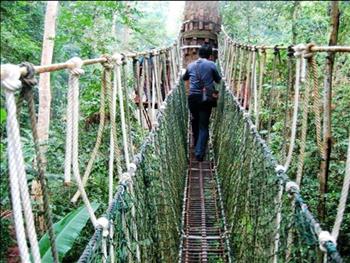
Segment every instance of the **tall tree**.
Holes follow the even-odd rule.
[[[39,82],[39,104],[38,127],[38,133],[39,141],[44,145],[47,143],[49,130],[50,118],[51,96],[50,83],[50,73],[44,73],[40,75]],[[46,9],[44,29],[43,44],[42,50],[41,63],[43,65],[51,64],[53,55],[54,42],[56,27],[56,21],[58,10],[58,1],[48,1]],[[45,152],[45,148],[41,146],[41,150]]]
[[[332,81],[334,64],[335,54],[334,52],[328,52],[326,59],[326,74],[324,82],[324,104],[323,106],[324,110],[323,137],[323,141],[324,153],[322,157],[320,172],[319,177],[319,205],[318,209],[319,219],[323,222],[325,218],[326,211],[325,206],[326,201],[325,199],[325,195],[327,191],[327,183],[331,150],[332,139],[331,126],[331,114],[332,92]],[[330,17],[331,21],[330,24],[330,28],[329,47],[337,44],[338,33],[339,27],[339,19],[340,15],[339,8],[339,1],[330,1]]]

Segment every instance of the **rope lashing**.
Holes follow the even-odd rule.
[[[40,146],[38,133],[35,107],[34,96],[32,88],[38,83],[34,77],[35,71],[33,65],[29,63],[23,63],[20,65],[26,67],[28,75],[21,77],[23,87],[21,92],[26,99],[28,103],[29,112],[36,155],[38,174],[40,182],[43,199],[44,217],[50,243],[52,256],[55,263],[59,262],[58,254],[56,244],[56,239],[53,227],[52,213],[49,201],[49,197],[48,188],[47,182],[45,174],[45,167],[42,149]]]
[[[81,67],[83,64],[81,58],[75,57],[66,62],[70,64],[69,71],[69,79],[67,111],[67,125],[66,146],[65,179],[65,183],[69,183],[70,181],[71,170],[73,169],[73,174],[85,205],[86,207],[93,225],[96,227],[97,225],[97,220],[90,202],[88,198],[85,190],[84,185],[80,176],[79,166],[78,151],[78,141],[79,133],[78,135],[79,119],[79,78],[81,74],[85,74]]]
[[[23,217],[22,211],[21,192],[19,180],[20,173],[25,173],[23,155],[20,140],[19,126],[17,121],[15,97],[14,93],[21,88],[21,83],[20,78],[21,74],[19,66],[8,64],[6,64],[1,67],[2,72],[1,85],[4,89],[6,99],[7,117],[7,122],[6,126],[8,137],[8,153],[9,173],[9,177],[11,193],[11,198],[13,213],[16,235],[18,245],[21,259],[22,262],[30,262]],[[40,263],[40,253],[39,256],[39,261],[35,261]],[[28,195],[29,197],[28,188],[27,190]]]
[[[285,164],[284,165],[284,166],[287,171],[292,160],[292,157],[295,143],[297,128],[298,111],[299,105],[299,93],[301,78],[301,71],[303,58],[301,57],[302,55],[303,50],[305,49],[305,45],[301,44],[298,45],[294,47],[295,54],[294,55],[296,58],[296,69],[295,84],[294,105],[291,130],[291,135],[289,148]]]

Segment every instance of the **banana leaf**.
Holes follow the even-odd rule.
[[[56,236],[56,244],[59,256],[60,262],[64,256],[72,247],[76,238],[77,238],[89,219],[89,215],[87,210],[84,205],[79,208],[73,211],[68,214],[58,222],[54,224],[54,228]],[[52,258],[51,248],[49,240],[47,233],[40,239],[39,244],[40,253],[42,260],[42,262],[49,263],[53,262],[53,256]],[[96,211],[100,204],[94,202],[90,205],[92,205],[93,210]]]

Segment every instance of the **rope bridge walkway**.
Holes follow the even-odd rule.
[[[300,194],[300,185],[304,162],[306,136],[311,88],[313,92],[314,114],[316,121],[317,144],[321,156],[324,151],[321,141],[317,67],[313,53],[326,51],[349,52],[349,47],[323,47],[299,45],[288,49],[287,91],[292,93],[291,85],[295,80],[293,115],[291,120],[286,119],[285,125],[291,121],[290,139],[287,132],[282,138],[289,141],[289,146],[281,142],[282,154],[275,157],[271,150],[275,117],[281,115],[279,102],[282,96],[277,87],[281,78],[281,52],[287,47],[249,46],[236,43],[223,31],[219,48],[219,62],[225,81],[218,87],[221,91],[218,106],[213,116],[210,152],[206,161],[201,163],[193,161],[188,130],[188,114],[185,89],[183,83],[179,81],[181,64],[180,48],[177,43],[169,48],[140,53],[109,56],[84,61],[79,58],[73,58],[65,63],[38,67],[26,62],[19,66],[10,64],[1,66],[1,83],[6,97],[9,174],[13,212],[18,245],[22,262],[42,262],[37,240],[20,138],[20,130],[17,115],[26,100],[28,106],[36,154],[38,175],[43,191],[45,217],[52,255],[50,262],[58,262],[62,260],[54,232],[46,178],[46,162],[37,137],[36,118],[33,89],[36,84],[34,74],[68,69],[67,118],[66,147],[64,171],[65,184],[70,187],[73,174],[78,189],[71,201],[76,203],[80,196],[86,207],[95,231],[78,262],[322,262],[324,258],[330,262],[343,262],[335,245],[344,213],[350,178],[350,147],[348,152],[346,174],[336,220],[332,233],[323,231]],[[100,121],[95,144],[82,176],[79,167],[79,77],[84,74],[83,65],[102,64],[102,79],[100,103]],[[102,142],[102,134],[106,129],[109,133],[108,194],[108,210],[97,218],[85,189]],[[137,107],[137,114],[140,125],[151,130],[136,155],[133,151],[129,108],[124,98],[126,71],[133,75]],[[303,92],[303,109],[300,154],[297,164],[296,182],[291,181],[287,175],[288,169],[295,164],[293,156],[297,131],[299,96]],[[122,151],[118,147],[116,119],[118,105],[120,114],[122,137]],[[273,67],[268,79],[265,67],[269,49],[273,49]],[[16,90],[21,90],[17,105],[15,99]],[[265,90],[264,81],[270,81],[270,88]],[[288,103],[289,94],[285,99]]]

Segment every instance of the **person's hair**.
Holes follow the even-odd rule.
[[[212,55],[213,51],[211,46],[207,44],[203,44],[199,49],[198,54],[200,58],[204,58],[209,59],[210,56]]]

